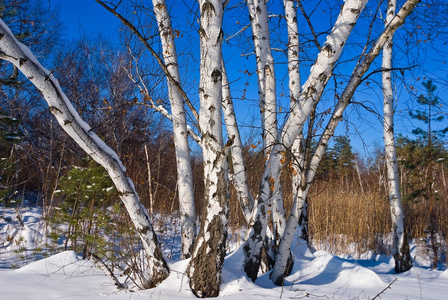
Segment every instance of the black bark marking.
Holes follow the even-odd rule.
[[[217,39],[217,43],[221,43],[223,39],[224,35],[224,33],[222,29],[221,29]]]
[[[19,65],[20,67],[29,60],[26,58],[19,58]]]
[[[221,71],[217,69],[214,69],[211,75],[211,76],[213,83],[217,83],[217,82],[221,81],[222,77]]]
[[[244,248],[246,255],[246,260],[244,270],[247,276],[254,282],[257,278],[259,268],[262,256],[261,249],[251,249],[247,242]],[[262,222],[259,215],[253,226],[254,234],[250,237],[252,240],[251,242],[253,246],[261,241]],[[254,253],[254,250],[258,250],[258,253]],[[265,213],[262,209],[261,214]]]
[[[206,15],[208,16],[212,16],[212,14],[216,14],[214,5],[211,2],[207,1],[202,5],[202,15],[208,14]]]
[[[406,234],[404,234],[403,240],[403,244],[401,249],[396,249],[398,250],[397,252],[394,256],[395,264],[395,273],[401,273],[410,270],[412,267],[412,261],[410,253],[408,238]]]
[[[331,56],[333,52],[332,46],[330,44],[326,44],[322,49],[323,52],[326,52],[328,57],[332,57]]]
[[[317,79],[322,82],[324,82],[326,78],[326,74],[327,73],[324,72],[320,73]]]
[[[56,115],[57,114],[62,114],[63,112],[58,108],[54,106],[50,106],[49,108],[52,113]]]
[[[53,72],[52,70],[48,75],[45,76],[44,81],[49,81],[51,76],[52,76]],[[58,90],[54,84],[52,84],[55,90],[58,91]],[[59,95],[59,92],[58,93]]]
[[[202,26],[199,28],[199,33],[200,37],[206,39],[207,37],[207,36],[206,32]]]

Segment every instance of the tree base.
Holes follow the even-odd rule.
[[[410,253],[409,244],[407,239],[405,236],[404,241],[404,242],[402,247],[398,253],[394,255],[395,265],[395,272],[396,274],[408,271],[412,268],[412,261]]]

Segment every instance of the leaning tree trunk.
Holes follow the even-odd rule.
[[[399,179],[396,148],[394,137],[394,125],[393,121],[394,111],[394,104],[391,73],[392,61],[392,49],[393,45],[392,40],[392,35],[383,47],[382,75],[382,79],[384,103],[384,120],[383,122],[386,164],[387,170],[387,179],[393,234],[394,247],[393,252],[395,263],[395,272],[400,273],[408,270],[412,267],[412,263],[409,246],[405,232],[404,219],[404,214],[401,203],[401,197],[399,185]],[[396,4],[396,0],[389,0],[385,25],[387,26],[395,16]]]
[[[35,86],[43,96],[48,104],[50,110],[66,133],[70,135],[81,148],[93,159],[104,167],[113,181],[143,244],[147,260],[147,269],[141,283],[144,288],[150,288],[155,286],[169,276],[169,269],[164,259],[155,233],[146,209],[141,203],[132,182],[126,175],[125,168],[115,152],[100,139],[80,117],[60,87],[58,82],[50,71],[46,70],[37,60],[28,48],[16,40],[14,36],[4,22],[0,19],[0,58],[14,64]]]
[[[247,174],[244,161],[241,139],[237,123],[231,95],[230,88],[224,63],[223,64],[222,74],[223,90],[223,100],[222,105],[227,132],[230,141],[228,142],[230,149],[231,160],[233,168],[233,172],[232,181],[236,189],[241,211],[245,219],[247,225],[250,223],[254,202],[248,186]]]
[[[181,251],[183,259],[190,257],[196,237],[196,217],[194,201],[193,178],[192,174],[191,161],[185,110],[183,98],[178,89],[168,80],[168,86],[169,98],[171,106],[174,140],[177,168],[177,180],[179,203],[179,208],[181,216],[182,240],[182,247]],[[164,62],[173,79],[180,85],[180,79],[176,48],[174,41],[174,35],[168,11],[166,5],[165,0],[153,0],[154,13],[155,13],[159,30],[159,34],[161,39]]]
[[[223,34],[222,30],[223,4],[220,0],[200,0],[199,4],[200,8],[200,27],[199,31],[201,54],[199,95],[200,93],[200,130],[202,135],[201,142],[204,163],[205,205],[201,219],[201,226],[188,271],[188,275],[190,279],[190,286],[194,294],[199,297],[217,297],[219,293],[221,275],[225,254],[225,243],[227,236],[226,226],[227,222],[227,189],[225,152],[223,148],[222,122],[222,58],[221,47]]]

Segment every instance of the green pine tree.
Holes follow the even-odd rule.
[[[19,129],[19,120],[9,115],[4,111],[0,110],[0,202],[9,205],[11,204],[11,196],[13,192],[14,183],[13,179],[15,174],[15,162],[12,150],[13,150],[14,144],[21,142],[21,135]]]
[[[428,199],[428,205],[427,209],[428,213],[428,225],[425,231],[429,233],[430,242],[433,253],[433,261],[432,268],[437,268],[438,256],[438,249],[436,236],[438,229],[436,215],[434,184],[435,180],[434,167],[437,158],[434,152],[434,143],[439,139],[443,139],[448,131],[448,126],[438,130],[433,129],[434,123],[441,123],[445,118],[442,108],[443,108],[441,99],[436,94],[437,87],[433,84],[432,80],[428,80],[422,83],[426,90],[426,95],[421,94],[417,100],[418,105],[423,108],[408,112],[412,118],[420,121],[427,125],[425,129],[418,127],[412,131],[416,135],[422,140],[426,140],[425,155],[425,160],[429,163],[426,169],[425,182],[423,195]]]
[[[84,258],[89,257],[92,252],[99,256],[102,256],[111,250],[110,239],[116,229],[116,225],[115,214],[119,213],[121,209],[121,203],[118,199],[118,196],[111,179],[102,166],[87,158],[84,166],[80,167],[75,167],[63,177],[61,179],[58,185],[58,195],[60,199],[59,203],[54,209],[49,221],[52,225],[52,238],[56,241],[64,241],[64,249],[72,249],[78,252],[82,252]]]

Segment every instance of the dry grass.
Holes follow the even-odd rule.
[[[314,245],[318,249],[323,249],[338,254],[350,252],[363,253],[369,250],[380,250],[385,251],[387,248],[382,237],[387,235],[391,230],[390,214],[387,199],[375,192],[369,192],[364,194],[354,191],[350,191],[346,192],[333,189],[326,189],[322,192],[317,194],[313,192],[309,200],[309,225],[310,237]],[[356,245],[356,249],[353,249],[354,245]]]
[[[358,189],[353,187],[348,189],[339,182],[328,183],[322,184],[316,183],[309,198],[309,224],[310,242],[315,249],[327,250],[335,254],[356,254],[360,255],[369,251],[380,253],[390,254],[391,244],[391,222],[388,198],[385,191],[377,188],[362,192]],[[427,229],[430,218],[428,209],[429,205],[427,199],[416,202],[407,202],[403,203],[405,214],[405,222],[410,238],[416,240],[423,252],[427,248],[428,234]],[[434,206],[439,253],[439,261],[447,261],[448,205],[447,190],[436,198]]]

